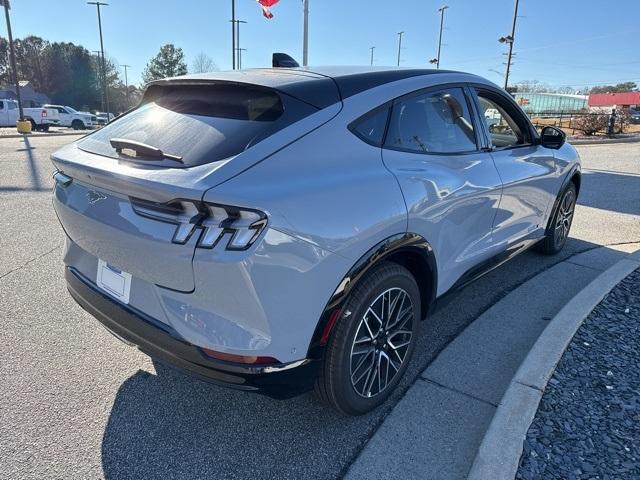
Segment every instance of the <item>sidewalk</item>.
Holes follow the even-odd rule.
[[[550,321],[572,298],[609,267],[639,247],[637,243],[622,246],[598,248],[573,256],[541,273],[511,292],[479,317],[443,351],[425,371],[385,420],[348,471],[346,479],[386,478],[423,479],[461,479],[466,477],[502,398],[523,361]]]
[[[596,478],[635,479],[640,478],[640,360],[640,268],[619,284],[591,313],[577,332],[559,364],[544,393],[534,420],[529,429],[524,445],[524,450],[516,478],[524,480],[543,479],[592,479]]]

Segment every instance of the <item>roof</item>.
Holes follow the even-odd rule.
[[[444,73],[453,73],[447,70],[371,67],[349,67],[338,66],[330,67],[278,68],[238,70],[189,75],[156,81],[150,84],[159,85],[167,83],[233,82],[256,85],[272,88],[302,100],[319,108],[323,108],[363,91],[388,83],[416,76]]]
[[[605,106],[622,105],[634,105],[640,104],[640,92],[623,92],[619,93],[597,93],[589,95],[588,104],[591,107]]]

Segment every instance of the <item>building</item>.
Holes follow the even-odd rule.
[[[597,93],[589,95],[588,103],[589,109],[600,110],[610,110],[614,108],[626,110],[630,108],[638,109],[640,106],[640,92],[621,92],[619,93]]]
[[[533,93],[519,92],[514,94],[515,101],[528,113],[565,113],[576,112],[587,108],[587,96],[583,95],[548,93]]]
[[[29,81],[24,81],[19,81],[22,106],[26,108],[34,107],[38,107],[51,102],[49,97],[45,94],[35,91],[33,87]],[[9,85],[0,88],[0,99],[17,99],[15,91],[15,86]]]

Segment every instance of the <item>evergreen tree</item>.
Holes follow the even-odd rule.
[[[184,59],[184,53],[182,49],[176,47],[172,44],[166,44],[160,48],[159,53],[148,62],[142,76],[145,83],[164,78],[187,74],[187,66]]]

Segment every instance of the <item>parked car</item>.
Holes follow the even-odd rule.
[[[629,111],[630,115],[630,122],[634,124],[640,124],[640,110],[636,110],[632,109]]]
[[[481,76],[438,70],[398,69],[367,70],[346,67],[302,70],[270,69],[195,75],[152,82],[139,107],[52,155],[55,173],[54,207],[67,235],[64,259],[68,289],[75,300],[118,337],[150,355],[218,384],[283,398],[314,388],[322,399],[344,414],[362,414],[381,404],[399,383],[415,348],[420,323],[447,293],[453,292],[532,245],[545,254],[560,252],[568,238],[581,179],[579,156],[560,130],[548,126],[539,134],[510,95]],[[484,120],[491,109],[507,127],[493,134]]]
[[[112,113],[102,112],[96,112],[95,116],[96,116],[97,125],[103,126],[114,119],[115,117],[116,116]]]
[[[96,116],[88,112],[79,112],[72,108],[73,107],[58,105],[46,105],[44,107],[56,109],[59,113],[60,125],[66,127],[70,127],[76,130],[83,130],[89,128],[93,128],[97,123]]]
[[[23,114],[26,120],[30,121],[32,125],[32,130],[48,131],[51,125],[57,125],[59,122],[58,112],[54,109],[42,107],[34,108],[23,108]],[[19,117],[19,107],[17,101],[8,99],[0,99],[0,127],[4,127],[8,126],[15,127]]]

